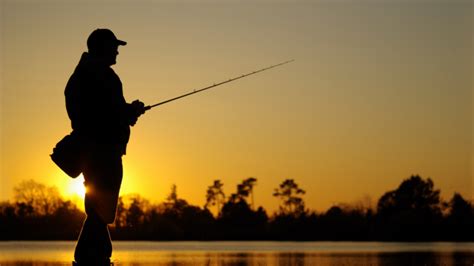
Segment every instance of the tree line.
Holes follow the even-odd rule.
[[[253,189],[258,179],[251,177],[243,180],[237,187],[236,191],[227,197],[223,191],[223,183],[217,179],[206,190],[206,204],[202,207],[192,205],[178,196],[177,188],[174,184],[165,202],[154,204],[139,195],[122,196],[119,200],[116,219],[110,229],[113,240],[292,240],[307,241],[311,240],[382,241],[474,241],[474,208],[472,203],[456,192],[448,202],[441,199],[440,190],[435,188],[432,180],[414,175],[402,181],[398,188],[383,194],[378,201],[375,208],[366,204],[353,205],[343,204],[334,205],[324,212],[317,212],[306,208],[303,197],[306,192],[292,179],[286,179],[276,188],[273,194],[280,202],[279,209],[270,216],[262,206],[255,207]],[[30,180],[20,183],[14,190],[14,201],[0,202],[0,240],[72,240],[77,238],[85,215],[77,206],[70,201],[62,199],[57,189]]]

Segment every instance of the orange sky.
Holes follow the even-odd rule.
[[[251,176],[258,178],[255,194],[256,203],[273,212],[279,204],[271,193],[285,178],[293,178],[307,192],[305,199],[308,207],[322,211],[335,203],[356,201],[369,195],[374,203],[384,192],[396,188],[401,181],[413,174],[432,178],[444,198],[450,198],[455,190],[472,199],[473,189],[472,43],[473,5],[470,1],[341,1],[256,1],[100,1],[82,1],[76,4],[65,1],[3,1],[1,5],[1,93],[0,200],[11,198],[14,185],[25,179],[34,179],[45,184],[58,186],[67,196],[71,180],[52,163],[48,156],[56,142],[70,131],[63,94],[65,84],[86,47],[87,35],[96,28],[110,28],[129,45],[120,48],[115,70],[122,79],[126,100],[140,99],[150,104],[241,74],[292,58],[295,62],[156,109],[146,114],[132,130],[132,136],[124,163],[123,193],[139,193],[155,202],[164,200],[172,184],[177,184],[179,195],[194,204],[204,205],[206,188],[216,179],[221,179],[227,196],[234,192],[239,181]]]

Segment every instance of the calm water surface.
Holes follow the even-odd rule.
[[[127,241],[119,242],[115,241],[114,246],[113,260],[115,265],[129,265],[133,266],[152,265],[177,265],[181,266],[196,265],[318,265],[459,265],[474,266],[474,243],[450,243],[446,242],[428,243],[392,243],[370,242],[161,242]],[[0,265],[16,266],[21,265],[42,266],[71,265],[75,242],[71,241],[40,241],[36,242],[22,241],[15,241],[11,242],[0,242]]]

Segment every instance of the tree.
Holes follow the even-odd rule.
[[[467,201],[458,193],[454,193],[453,198],[448,202],[449,210],[448,214],[446,218],[446,230],[449,240],[464,240],[464,241],[468,240],[473,239],[474,235],[472,229],[474,225],[474,210],[471,204]]]
[[[384,239],[397,240],[431,240],[439,236],[432,233],[439,230],[439,226],[442,218],[441,210],[440,191],[434,189],[434,182],[429,178],[426,181],[417,175],[415,175],[403,181],[397,189],[392,191],[386,192],[379,200],[377,206],[378,228],[380,236]]]
[[[251,207],[247,201],[248,196],[252,196],[252,205],[254,204],[253,197],[253,186],[255,186],[257,179],[253,177],[249,177],[237,185],[237,191],[230,196],[228,200],[223,206],[219,216],[218,223],[225,239],[253,239],[259,236],[265,236],[267,231],[266,228],[268,217],[265,210],[260,206],[256,211]]]
[[[172,185],[171,192],[167,198],[167,201],[163,204],[164,208],[161,212],[161,224],[168,228],[167,232],[163,232],[166,238],[172,240],[172,239],[177,240],[189,237],[192,239],[204,239],[208,236],[214,220],[213,216],[207,209],[203,210],[196,206],[192,206],[185,200],[178,197],[176,185]]]
[[[187,201],[178,197],[177,190],[177,186],[173,183],[170,194],[168,196],[166,201],[164,202],[165,212],[169,213],[173,213],[178,216],[181,214],[183,209],[189,205]]]
[[[171,188],[171,191],[167,198],[167,201],[172,204],[175,204],[178,200],[177,191],[177,187],[174,183]]]
[[[24,181],[14,188],[14,197],[20,209],[25,210],[30,209],[32,214],[43,216],[53,214],[61,205],[63,201],[56,187],[49,187],[37,182],[33,180],[27,180],[29,181]]]
[[[114,225],[117,229],[124,228],[126,227],[127,211],[126,206],[125,208],[124,197],[122,196],[120,196],[118,200],[116,215],[115,222],[114,220]]]
[[[298,216],[305,213],[305,205],[303,199],[298,195],[304,195],[305,191],[299,188],[295,181],[292,179],[287,179],[280,184],[279,188],[275,189],[273,196],[278,197],[282,201],[282,205],[280,207],[280,213],[284,215],[294,216]]]
[[[253,186],[257,185],[256,184],[257,179],[253,177],[249,177],[249,178],[243,180],[242,183],[237,185],[237,189],[236,193],[232,194],[229,200],[229,201],[234,203],[238,203],[242,201],[248,204],[247,200],[245,199],[250,196],[251,196],[252,200],[251,204],[253,210],[254,209]]]
[[[210,205],[213,206],[217,205],[217,214],[218,216],[221,210],[221,205],[223,205],[225,201],[225,195],[222,189],[223,185],[220,180],[215,180],[212,186],[209,186],[207,190],[206,197],[206,203],[204,207],[207,210]]]
[[[251,198],[251,205],[252,210],[255,210],[254,203],[254,197],[253,188],[256,184],[257,179],[253,177],[248,177],[250,178],[245,179],[241,185],[240,188],[242,191],[241,193],[244,195],[252,197]]]
[[[230,200],[224,204],[218,220],[218,224],[221,232],[224,239],[244,240],[263,238],[266,233],[266,226],[268,219],[266,212],[262,207],[258,207],[257,211],[253,211],[245,200],[233,201]]]
[[[449,215],[451,217],[461,220],[465,219],[471,216],[472,216],[472,208],[471,204],[467,201],[458,193],[454,193],[453,197],[452,198],[449,203],[450,208]]]
[[[434,189],[433,181],[429,178],[425,181],[419,175],[409,177],[411,178],[404,180],[396,190],[385,193],[380,199],[377,206],[377,210],[379,213],[390,212],[400,210],[413,210],[425,212],[429,212],[439,214],[441,213],[440,204],[440,191]]]
[[[126,226],[129,228],[138,228],[144,224],[145,220],[145,214],[147,210],[149,207],[149,203],[147,200],[136,194],[128,196],[128,200],[129,202],[125,222],[126,220]]]

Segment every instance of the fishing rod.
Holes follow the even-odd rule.
[[[258,73],[273,68],[292,62],[294,59],[287,61],[254,71],[249,73],[220,82],[200,89],[194,90],[188,93],[169,99],[152,105],[146,106],[145,107],[145,111],[149,110],[152,108],[171,102],[187,96],[207,90],[221,85],[227,83]]]

